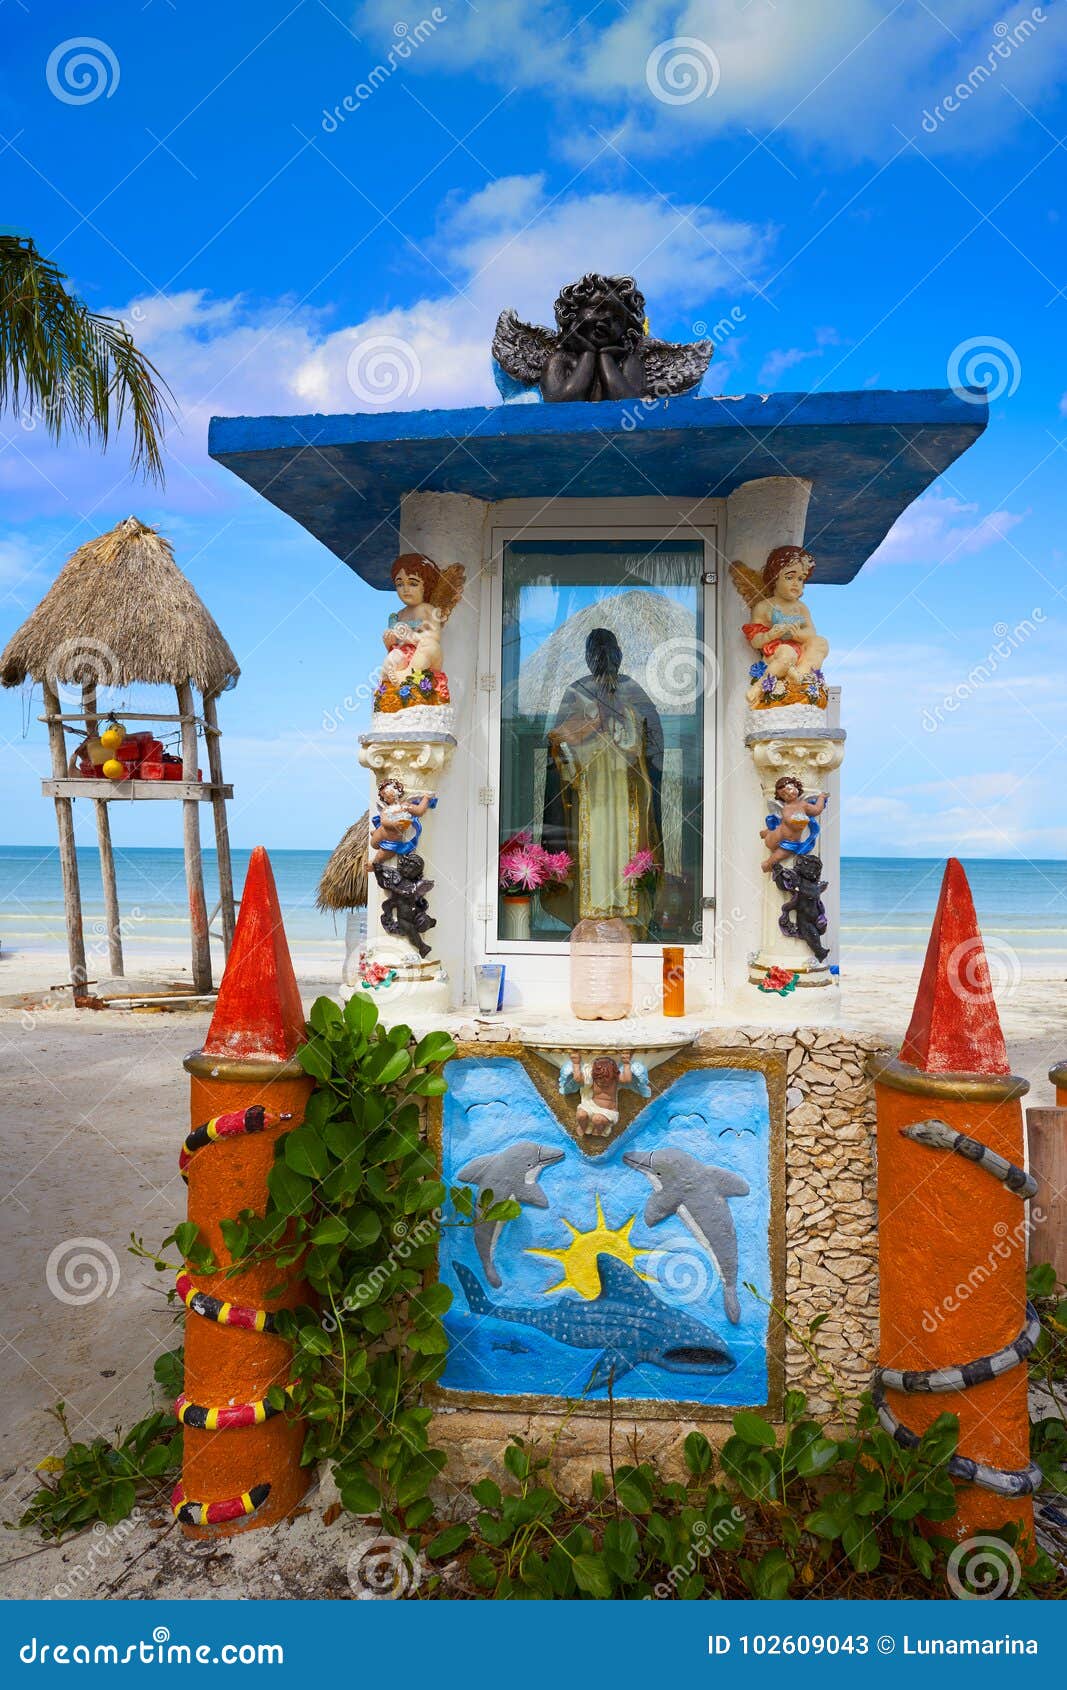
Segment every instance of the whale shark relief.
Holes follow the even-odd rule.
[[[526,1206],[548,1208],[548,1199],[537,1183],[541,1172],[547,1167],[564,1159],[564,1152],[550,1149],[528,1140],[519,1140],[499,1151],[476,1158],[459,1170],[457,1177],[461,1182],[477,1184],[479,1206],[484,1192],[491,1192],[495,1202],[512,1199]],[[476,1247],[488,1281],[495,1288],[503,1282],[494,1261],[495,1244],[504,1221],[481,1221],[474,1228]]]
[[[468,1267],[455,1264],[472,1314],[529,1326],[568,1346],[600,1351],[589,1381],[589,1388],[622,1378],[643,1362],[668,1372],[705,1376],[729,1373],[736,1365],[735,1358],[711,1328],[660,1300],[630,1267],[614,1256],[600,1252],[596,1262],[602,1294],[593,1301],[567,1297],[544,1307],[525,1307],[492,1302]]]
[[[646,1175],[654,1187],[644,1211],[645,1225],[655,1227],[674,1213],[711,1258],[722,1280],[725,1311],[732,1325],[740,1321],[740,1307],[737,1295],[738,1251],[735,1224],[727,1201],[728,1197],[749,1195],[750,1186],[740,1175],[702,1163],[682,1150],[666,1147],[647,1152],[623,1153],[623,1162]]]

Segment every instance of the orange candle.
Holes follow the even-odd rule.
[[[663,983],[663,1014],[667,1017],[683,1017],[685,1012],[684,950],[682,946],[665,946],[662,951]]]

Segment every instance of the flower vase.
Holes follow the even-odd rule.
[[[504,894],[502,899],[503,907],[501,930],[501,936],[507,940],[528,940],[531,935],[531,914],[532,896],[528,894]]]

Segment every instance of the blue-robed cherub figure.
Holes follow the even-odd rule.
[[[652,1096],[646,1064],[622,1052],[617,1058],[606,1053],[595,1055],[576,1051],[561,1064],[559,1075],[559,1092],[565,1096],[581,1093],[581,1100],[576,1112],[576,1123],[584,1136],[606,1138],[610,1136],[619,1119],[618,1092],[624,1087],[646,1098]]]
[[[769,873],[789,856],[807,856],[814,852],[821,828],[816,819],[824,810],[828,801],[828,793],[819,793],[806,797],[800,780],[794,775],[784,775],[775,783],[775,797],[780,807],[780,814],[767,816],[765,828],[759,832],[769,853],[762,865],[763,871]]]

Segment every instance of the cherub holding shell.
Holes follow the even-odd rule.
[[[769,853],[761,865],[763,872],[770,873],[776,865],[790,856],[807,856],[815,851],[821,828],[817,819],[826,807],[828,796],[825,792],[806,795],[799,779],[792,775],[783,775],[776,782],[774,791],[780,814],[766,816],[766,827],[760,830],[760,835]]]
[[[786,545],[771,550],[761,575],[738,562],[731,565],[731,578],[749,607],[753,620],[743,625],[744,635],[764,663],[766,669],[754,679],[748,695],[750,704],[757,702],[764,691],[766,676],[774,682],[785,678],[801,684],[815,671],[819,671],[829,651],[828,641],[817,633],[810,613],[803,601],[804,588],[815,565],[813,557],[800,546]]]

